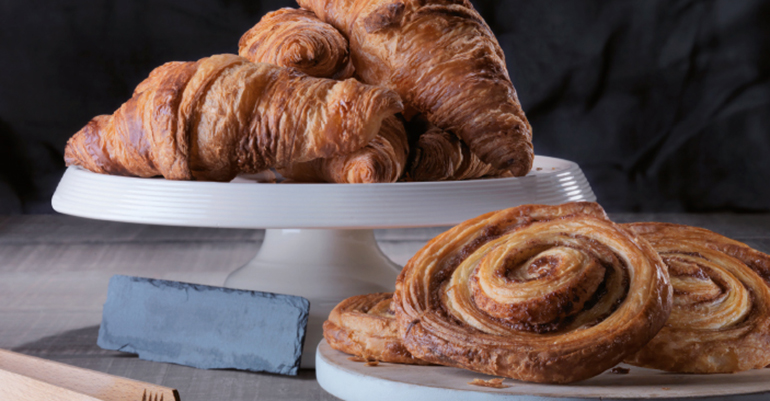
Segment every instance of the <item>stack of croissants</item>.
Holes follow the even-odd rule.
[[[136,88],[132,97],[111,115],[96,116],[67,142],[65,162],[98,173],[183,180],[230,181],[239,174],[251,174],[273,169],[292,182],[372,183],[453,180],[527,175],[533,164],[532,133],[506,69],[503,52],[490,29],[468,0],[298,0],[301,9],[285,8],[268,14],[240,38],[238,55],[228,54],[216,55],[193,62],[169,62],[155,69]]]
[[[526,205],[486,214],[464,222],[433,239],[412,257],[397,278],[395,292],[350,297],[335,307],[324,324],[324,336],[331,347],[363,359],[408,364],[441,364],[519,380],[546,383],[567,383],[591,378],[620,363],[681,373],[731,373],[770,366],[770,256],[707,229],[668,223],[613,223],[597,203],[577,202],[555,206]]]

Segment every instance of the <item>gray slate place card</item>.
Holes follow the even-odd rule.
[[[141,359],[179,364],[205,369],[227,368],[292,375],[298,372],[309,312],[309,301],[302,297],[208,286],[171,281],[117,275],[111,277],[97,344],[102,348],[138,354]]]

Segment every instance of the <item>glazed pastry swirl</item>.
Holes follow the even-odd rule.
[[[671,289],[665,267],[650,245],[633,234],[608,220],[601,207],[594,203],[572,203],[559,206],[528,205],[491,213],[466,221],[434,239],[411,259],[397,280],[394,307],[404,344],[413,355],[429,362],[465,368],[489,374],[536,382],[565,383],[589,378],[613,366],[640,348],[656,334],[668,317],[671,307]]]
[[[650,242],[659,253],[668,267],[674,292],[673,310],[664,328],[641,351],[626,360],[631,364],[676,372],[699,373],[728,373],[763,367],[770,364],[770,288],[768,282],[770,267],[770,256],[753,249],[744,244],[704,229],[667,223],[633,223],[626,226]]]
[[[331,347],[340,351],[365,358],[388,362],[411,364],[429,364],[412,356],[403,345],[398,334],[398,329],[393,312],[391,308],[392,293],[378,293],[351,297],[343,301],[334,308],[323,326],[325,338]]]

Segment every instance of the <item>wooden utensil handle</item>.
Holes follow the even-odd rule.
[[[7,388],[12,391],[6,399],[13,400],[76,400],[127,401],[180,401],[179,394],[175,389],[115,376],[104,373],[0,349],[0,395],[5,395],[3,391]],[[52,398],[47,395],[54,393],[60,398]],[[11,394],[20,394],[24,397],[11,397]]]
[[[19,374],[12,372],[0,369],[0,399],[4,400],[23,401],[100,401],[93,397],[60,387]]]

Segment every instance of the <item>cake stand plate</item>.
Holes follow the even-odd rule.
[[[691,401],[702,399],[725,401],[757,401],[770,399],[770,369],[753,370],[736,374],[693,375],[667,373],[660,371],[623,365],[631,371],[627,374],[615,374],[607,372],[588,380],[566,385],[554,385],[529,383],[506,378],[503,384],[511,387],[501,389],[482,387],[467,384],[474,379],[490,379],[494,377],[462,369],[440,366],[422,366],[381,363],[374,367],[348,360],[349,355],[332,349],[324,340],[317,348],[316,363],[316,375],[321,387],[333,395],[346,401],[418,401],[431,400],[454,401],[537,401],[634,400],[672,400]]]
[[[488,212],[524,204],[558,204],[577,200],[594,201],[595,197],[585,177],[576,163],[560,159],[536,156],[532,170],[526,177],[444,182],[413,182],[357,185],[345,184],[263,184],[241,176],[229,183],[176,181],[104,175],[90,172],[78,167],[68,167],[52,198],[53,209],[61,213],[102,220],[180,226],[267,229],[264,242],[255,258],[229,276],[224,284],[229,287],[298,295],[309,299],[311,308],[302,367],[313,367],[316,346],[322,338],[322,323],[336,304],[347,297],[364,293],[392,291],[400,268],[383,255],[376,243],[372,228],[449,226]]]

